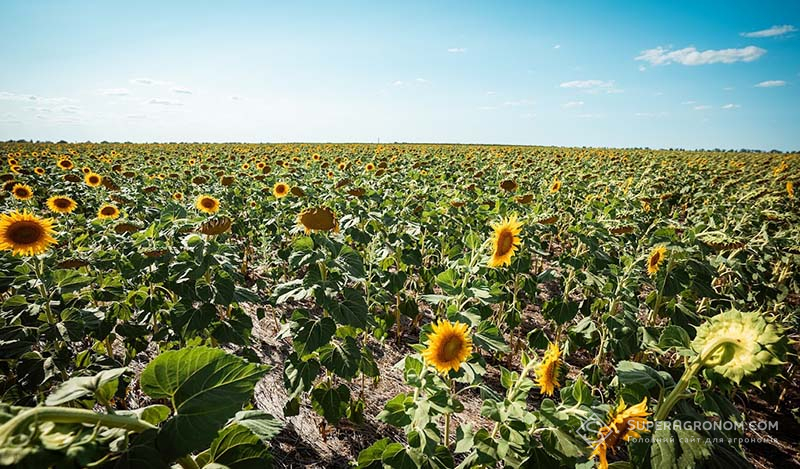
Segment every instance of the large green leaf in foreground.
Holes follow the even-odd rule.
[[[243,404],[251,398],[255,384],[269,370],[267,366],[249,363],[242,359],[216,348],[197,347],[162,353],[146,367],[141,377],[141,389],[153,399],[165,398],[171,400],[175,413],[160,430],[157,442],[159,448],[165,459],[172,460],[207,446],[217,435],[220,428],[242,408]]]

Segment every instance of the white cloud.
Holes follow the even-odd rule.
[[[73,103],[78,101],[72,98],[60,97],[51,98],[32,95],[26,95],[9,92],[0,92],[0,101],[18,101],[33,102],[45,104]]]
[[[685,101],[680,104],[685,105],[689,105],[694,104],[697,102],[693,100],[689,100],[691,101]]]
[[[510,101],[503,102],[504,106],[512,107],[529,106],[534,104],[534,102],[530,100],[524,99],[520,100]]]
[[[164,99],[156,98],[152,98],[145,103],[154,105],[175,106],[180,106],[184,105],[181,102],[173,100]]]
[[[110,89],[106,89],[100,90],[100,94],[107,96],[125,96],[130,95],[130,91],[128,89],[124,88],[114,88]]]
[[[586,118],[588,119],[595,118],[601,118],[605,116],[602,114],[598,114],[586,113],[584,114],[580,114],[576,117],[582,118]]]
[[[637,117],[642,117],[649,118],[664,117],[669,115],[669,113],[667,112],[660,112],[656,113],[648,112],[638,112],[634,114]]]
[[[240,101],[244,99],[240,96],[236,95],[232,96],[231,95],[231,100],[238,101]]]
[[[584,105],[584,101],[570,101],[562,105],[562,107],[567,108],[574,108],[579,107]]]
[[[613,87],[613,81],[589,80],[574,80],[576,81],[563,82],[559,86],[563,88],[579,88],[583,89],[590,88],[606,88]]]
[[[490,96],[496,95],[498,93],[495,91],[487,91],[486,94]]]
[[[708,105],[697,105],[699,106],[694,106],[694,108],[693,109],[698,111],[711,109],[712,106]]]
[[[668,48],[664,48],[659,46],[659,47],[642,51],[640,55],[635,58],[635,60],[646,61],[653,65],[664,65],[672,63],[677,63],[690,66],[719,63],[751,62],[759,58],[767,52],[766,50],[755,46],[748,46],[740,49],[732,48],[728,49],[699,51],[694,47],[688,47],[683,49],[672,51]]]
[[[779,36],[798,31],[797,28],[792,25],[775,25],[767,29],[752,32],[740,33],[741,36],[751,38],[761,38]]]
[[[782,80],[769,80],[758,83],[754,86],[756,87],[760,87],[764,88],[771,87],[778,87],[785,86],[786,82]]]
[[[559,44],[555,44],[553,47],[553,49],[560,49],[561,47],[561,45]]]
[[[736,88],[732,87],[724,87],[723,90],[726,91],[732,91]]]
[[[495,106],[481,106],[477,108],[479,109],[478,110],[486,111],[495,110],[498,108]]]
[[[646,71],[647,69],[644,65],[640,65],[638,68],[639,71],[642,72]]]
[[[171,91],[178,94],[182,94],[191,95],[192,93],[192,91],[188,89],[180,87],[173,87]]]
[[[126,115],[127,120],[128,119],[135,120],[146,120],[150,118],[146,115],[142,114],[130,114]]]
[[[452,53],[465,53],[467,49],[465,48],[458,47],[454,48],[449,48],[448,47],[447,52]]]
[[[428,82],[429,81],[423,78],[416,78],[414,81],[418,83],[423,83],[421,84],[428,83]]]
[[[157,80],[149,78],[136,78],[130,80],[130,83],[140,85],[169,85],[172,83],[167,81]]]
[[[78,113],[80,109],[76,106],[63,106],[58,109],[63,113],[72,114],[76,114]]]
[[[559,85],[562,88],[579,89],[587,93],[594,94],[601,92],[604,92],[608,94],[616,94],[623,93],[623,91],[614,87],[614,81],[590,80],[573,80],[575,81],[564,82]]]
[[[722,106],[722,109],[734,109],[742,107],[738,104],[734,104],[730,103],[731,104],[726,104]]]
[[[520,118],[525,119],[532,119],[536,117],[536,114],[532,113],[525,113],[521,115],[520,114]]]
[[[404,85],[404,82],[401,80],[397,80],[392,83],[393,86],[400,86]]]

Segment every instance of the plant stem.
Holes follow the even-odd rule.
[[[189,454],[180,458],[178,458],[176,462],[184,469],[199,469],[198,465],[195,461]]]

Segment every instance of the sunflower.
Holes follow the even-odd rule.
[[[742,378],[757,373],[773,377],[784,363],[788,341],[780,324],[768,322],[759,311],[743,312],[733,309],[712,317],[696,329],[697,333],[690,346],[700,355],[704,365],[714,374],[720,375],[740,385]]]
[[[176,192],[172,194],[172,199],[178,201],[184,200],[183,199],[183,194],[180,192]]]
[[[508,179],[507,180],[503,180],[499,185],[502,189],[509,192],[514,191],[517,189],[518,185],[514,180]]]
[[[313,231],[331,231],[338,232],[339,228],[338,221],[335,214],[330,208],[323,207],[322,207],[304,209],[298,216],[298,223],[303,226],[307,234]]]
[[[101,185],[102,181],[102,176],[96,173],[90,172],[86,174],[84,179],[85,183],[91,187],[97,187]]]
[[[220,204],[219,200],[209,195],[201,195],[196,198],[195,207],[199,210],[206,213],[211,214],[215,213],[219,210]]]
[[[542,361],[534,370],[537,378],[537,383],[540,388],[540,392],[549,396],[553,395],[556,387],[559,387],[558,379],[561,360],[561,351],[557,344],[550,343],[547,348]]]
[[[12,251],[12,255],[21,255],[30,256],[44,253],[53,244],[57,242],[53,237],[53,220],[48,218],[40,218],[26,211],[21,212],[15,211],[8,214],[0,214],[0,249]]]
[[[549,191],[551,193],[555,193],[559,191],[562,185],[562,182],[556,177],[555,177],[552,182]]]
[[[793,185],[792,181],[787,181],[786,185],[786,189],[788,196],[788,198],[792,199],[794,198],[794,194]]]
[[[56,213],[71,213],[77,207],[77,203],[72,198],[65,196],[53,196],[47,199],[47,205],[50,210]]]
[[[34,172],[38,175],[44,175],[45,173],[45,169],[41,167],[36,167],[34,170]]]
[[[663,261],[666,253],[666,247],[662,246],[658,246],[653,249],[649,255],[647,268],[650,275],[654,274],[658,272],[660,265]]]
[[[282,198],[288,195],[290,191],[290,187],[287,183],[283,182],[279,182],[274,185],[273,190],[273,195],[277,198]]]
[[[116,219],[120,213],[119,209],[115,206],[110,204],[106,204],[99,209],[96,216],[100,219]]]
[[[92,173],[91,168],[87,167],[84,167],[80,170],[85,174],[90,174]]]
[[[33,191],[31,187],[24,184],[18,183],[13,186],[11,190],[14,197],[19,200],[30,200],[33,196]]]
[[[459,322],[452,323],[446,319],[432,325],[432,334],[428,336],[429,346],[421,353],[427,363],[433,366],[441,373],[445,373],[451,370],[457,371],[472,353],[472,341],[467,331],[467,325]]]
[[[592,445],[594,449],[589,457],[599,456],[599,469],[608,469],[607,452],[610,448],[616,454],[616,449],[622,441],[627,441],[641,437],[640,432],[649,432],[647,416],[651,414],[647,412],[647,399],[646,397],[638,404],[628,408],[623,400],[609,415],[609,423],[598,430],[598,440]]]
[[[522,224],[518,222],[516,215],[512,216],[504,219],[499,223],[491,225],[494,231],[492,236],[493,252],[488,264],[489,268],[493,268],[505,265],[510,265],[512,256],[521,243],[519,236]]]
[[[365,165],[365,170],[367,171],[371,171],[375,170],[375,166],[374,164],[370,162]]]

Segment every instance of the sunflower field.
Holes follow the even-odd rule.
[[[399,144],[61,144],[5,143],[0,210],[0,467],[168,468],[343,467],[374,468],[480,468],[501,467],[626,468],[759,467],[800,464],[800,396],[797,351],[800,294],[800,211],[793,184],[800,182],[798,154],[666,150]]]

